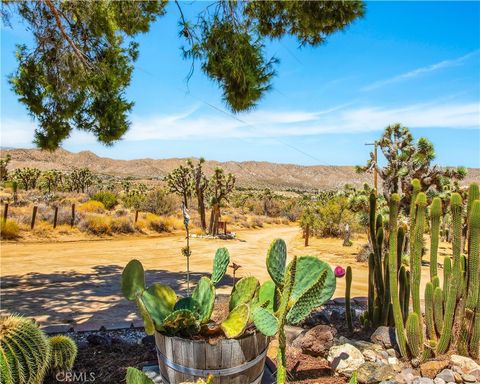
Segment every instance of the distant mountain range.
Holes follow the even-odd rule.
[[[225,162],[211,161],[206,161],[204,168],[207,174],[211,174],[216,167],[223,167],[225,171],[235,174],[238,186],[249,188],[270,188],[274,190],[323,190],[336,189],[348,183],[356,185],[372,181],[372,176],[368,174],[356,174],[354,166],[306,166],[291,164],[280,164],[267,162],[249,161],[240,162],[232,161]],[[52,169],[68,170],[73,168],[87,167],[96,173],[121,177],[132,177],[140,180],[160,180],[173,169],[187,160],[186,158],[119,160],[101,157],[89,151],[74,153],[61,149],[51,152],[34,149],[9,149],[1,148],[0,156],[4,157],[8,152],[13,158],[8,168],[12,169],[22,167],[35,167],[43,170]],[[480,168],[469,168],[467,177],[463,182],[480,181]]]

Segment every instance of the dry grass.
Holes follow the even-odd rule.
[[[82,231],[96,235],[106,235],[111,234],[112,230],[111,229],[111,218],[108,216],[96,214],[89,214],[81,221],[79,226]]]
[[[2,219],[0,222],[0,237],[3,239],[15,239],[19,237],[19,235],[20,229],[18,225],[15,221],[7,219],[6,221]]]
[[[131,219],[127,217],[115,217],[117,218],[112,218],[111,223],[111,228],[112,232],[125,234],[128,233],[134,233],[135,231],[135,227]]]
[[[160,216],[150,213],[145,214],[145,219],[149,228],[154,231],[161,233],[162,232],[172,232],[183,227],[183,221],[175,216]]]
[[[103,203],[99,201],[94,200],[90,200],[78,206],[78,210],[79,212],[90,213],[104,213],[105,211],[105,207]]]

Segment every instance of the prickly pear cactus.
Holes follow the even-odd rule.
[[[162,324],[165,333],[172,335],[180,334],[182,335],[189,336],[198,333],[200,329],[200,324],[195,315],[191,311],[184,309],[176,310],[166,317]]]
[[[215,289],[213,284],[211,280],[207,277],[203,276],[199,281],[195,289],[192,294],[192,298],[199,304],[200,308],[200,317],[199,319],[201,324],[204,324],[208,322],[210,318],[213,311],[215,299]]]
[[[257,329],[266,336],[274,336],[278,331],[279,326],[279,322],[277,318],[272,312],[267,309],[262,307],[254,308],[253,315],[253,320]]]
[[[277,239],[272,242],[270,247],[267,253],[267,269],[270,276],[274,282],[278,286],[282,286],[284,278],[287,255],[287,249],[285,241],[281,239]]]
[[[121,283],[122,292],[125,298],[132,301],[136,299],[145,289],[145,285],[144,270],[142,265],[140,261],[134,259],[129,262],[122,272]]]
[[[141,371],[137,369],[132,367],[128,367],[127,369],[126,378],[126,384],[155,384],[153,380],[149,378],[146,374]]]
[[[234,287],[231,294],[229,304],[229,310],[231,311],[239,305],[242,304],[249,303],[254,297],[259,287],[259,282],[255,277],[249,276],[251,277],[244,277],[237,282]]]
[[[225,274],[229,264],[230,260],[229,251],[225,248],[219,248],[216,252],[214,259],[213,266],[213,270],[211,278],[213,285],[217,285],[221,281]]]
[[[228,316],[220,325],[227,338],[234,338],[240,336],[245,330],[248,324],[250,316],[250,308],[248,304],[240,304],[231,311]]]

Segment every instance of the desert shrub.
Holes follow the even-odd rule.
[[[118,217],[111,220],[111,230],[116,233],[133,233],[135,232],[135,228],[131,219],[127,217]]]
[[[141,205],[141,210],[156,214],[157,215],[169,215],[175,212],[177,206],[175,197],[171,194],[170,194],[164,189],[158,188],[151,191],[146,195],[144,200]]]
[[[261,218],[257,216],[256,216],[248,218],[248,221],[250,225],[249,227],[254,228],[262,228],[264,224]]]
[[[130,212],[130,211],[124,208],[118,208],[120,209],[116,209],[113,214],[116,217],[123,217],[127,216]]]
[[[117,203],[117,195],[109,191],[100,191],[96,193],[90,199],[95,200],[103,203],[104,207],[109,210],[113,208],[114,208]]]
[[[148,212],[145,218],[148,223],[149,228],[157,232],[170,232],[176,229],[179,229],[183,227],[183,221],[180,219],[173,216],[159,216]]]
[[[81,230],[96,235],[111,234],[111,221],[110,217],[104,215],[94,214],[89,214],[80,222],[79,227]]]
[[[103,203],[101,201],[95,200],[90,200],[80,205],[77,210],[78,212],[93,213],[102,213],[105,211],[105,207]]]
[[[5,220],[1,219],[0,222],[0,238],[5,239],[14,239],[18,238],[20,229],[19,228],[18,224],[14,221],[9,219]]]
[[[368,262],[369,256],[372,251],[370,244],[366,243],[368,244],[364,244],[356,256],[356,258],[355,256],[357,262]]]

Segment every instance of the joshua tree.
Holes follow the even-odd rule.
[[[11,160],[11,155],[9,154],[8,153],[5,157],[5,158],[0,159],[0,181],[6,181],[8,177],[8,171],[7,167]]]
[[[195,166],[190,159],[187,163],[190,168],[193,180],[194,186],[195,194],[197,198],[197,207],[200,217],[201,227],[205,232],[207,228],[206,221],[205,196],[209,183],[207,178],[203,172],[202,166],[205,162],[205,158],[201,157]]]
[[[435,157],[435,153],[433,144],[425,138],[421,138],[415,141],[408,128],[399,124],[394,124],[387,127],[382,136],[377,143],[387,161],[387,165],[382,169],[375,160],[375,156],[373,152],[370,155],[370,159],[365,166],[357,166],[357,172],[370,172],[376,170],[379,176],[382,181],[383,193],[389,203],[391,194],[398,193],[405,197],[403,200],[404,207],[409,204],[412,192],[411,183],[413,179],[419,179],[421,186],[421,191],[426,191],[430,189],[441,191],[444,178],[462,180],[466,174],[465,168],[459,167],[455,169],[447,168],[442,168],[436,165],[430,165]]]
[[[79,169],[75,168],[69,175],[68,180],[71,190],[80,193],[80,192],[84,193],[88,191],[89,187],[93,185],[97,179],[94,173],[87,168],[83,168]]]
[[[168,186],[170,192],[180,195],[185,208],[188,208],[188,201],[192,194],[193,189],[193,185],[192,174],[188,166],[181,165],[177,168],[176,168],[166,176],[164,180],[165,180]]]
[[[223,201],[228,200],[229,195],[233,190],[236,182],[235,176],[230,173],[226,174],[222,168],[216,168],[215,171],[210,180],[210,184],[211,206],[212,207],[211,212],[209,231],[210,235],[216,235],[218,232],[218,223],[220,216],[220,208]]]
[[[61,171],[54,169],[53,169],[42,172],[41,178],[42,180],[42,184],[48,192],[48,193],[55,192],[57,191],[59,186],[61,185],[63,177],[64,177],[63,173]]]
[[[13,178],[19,182],[20,182],[23,189],[27,191],[31,189],[36,189],[38,179],[40,178],[41,172],[39,169],[35,168],[23,167],[25,168],[17,168],[13,173]]]

